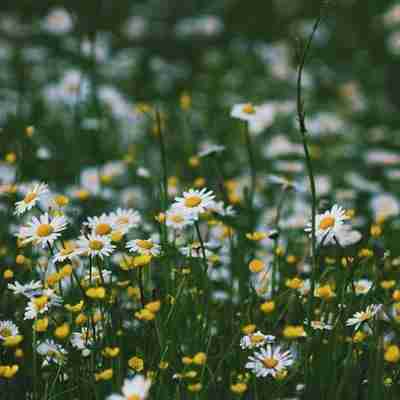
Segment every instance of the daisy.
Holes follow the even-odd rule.
[[[325,244],[335,243],[335,240],[339,241],[339,239],[344,232],[349,233],[345,227],[344,222],[349,219],[344,209],[338,205],[334,205],[331,210],[329,210],[321,214],[316,215],[316,240],[320,245]],[[311,223],[308,223],[305,229],[306,232],[310,233],[312,229],[311,227]]]
[[[196,241],[186,246],[179,249],[180,253],[187,257],[196,258],[201,258],[203,257],[203,253],[201,247],[201,243],[197,241]],[[212,257],[214,253],[210,250],[209,251],[210,244],[211,243],[208,242],[204,243],[204,247],[206,258]]]
[[[166,213],[166,226],[172,228],[176,230],[181,230],[186,227],[192,225],[193,225],[194,221],[193,215],[190,213],[186,212],[182,209],[178,207],[171,207]]]
[[[275,346],[268,344],[266,348],[262,348],[258,351],[254,352],[253,356],[249,356],[249,362],[246,363],[245,368],[252,370],[253,373],[255,373],[256,377],[266,377],[270,374],[273,378],[278,373],[284,370],[288,367],[294,363],[293,358],[291,352],[289,351],[282,352],[280,346]]]
[[[21,215],[33,208],[37,203],[43,194],[48,192],[48,187],[45,183],[40,183],[34,185],[26,194],[23,200],[19,201],[15,203],[15,208],[14,214]]]
[[[349,326],[355,326],[355,330],[357,330],[363,322],[373,319],[380,310],[381,310],[382,306],[381,304],[377,305],[378,304],[372,304],[367,307],[365,311],[360,312],[356,312],[353,316],[346,321],[346,325]]]
[[[230,116],[244,121],[248,121],[248,122],[256,120],[259,116],[259,107],[255,106],[251,103],[241,103],[233,106],[231,110]]]
[[[118,208],[116,211],[110,214],[110,217],[114,226],[117,231],[120,231],[125,233],[129,231],[130,229],[138,227],[141,221],[141,218],[138,212],[131,209],[126,209]]]
[[[226,146],[211,144],[206,146],[198,153],[198,157],[202,158],[210,155],[222,153],[224,150],[225,152]]]
[[[145,378],[141,375],[136,375],[132,380],[125,379],[124,383],[122,387],[122,395],[114,394],[110,395],[106,400],[143,400],[147,398],[151,384],[151,380]]]
[[[269,335],[264,335],[262,332],[258,331],[251,334],[245,336],[241,339],[240,344],[241,349],[251,349],[261,347],[265,345],[267,343],[272,343],[276,340],[275,336]]]
[[[32,281],[29,283],[25,284],[21,284],[17,281],[15,281],[14,284],[8,284],[7,288],[12,291],[14,295],[20,295],[20,294],[28,298],[30,298],[40,293],[40,291],[42,287],[42,283],[39,281]]]
[[[141,239],[137,239],[127,242],[126,246],[130,252],[136,252],[143,255],[148,255],[157,256],[160,254],[161,250],[161,246],[153,241],[151,238],[145,240]]]
[[[0,321],[0,339],[3,340],[8,337],[16,336],[19,335],[19,330],[18,328],[12,321],[8,320],[2,320],[4,321]]]
[[[209,210],[222,216],[235,216],[236,212],[235,211],[231,205],[225,205],[223,201],[219,201],[219,202],[214,201],[209,207]]]
[[[116,248],[111,243],[111,239],[107,236],[102,236],[92,233],[87,236],[81,235],[77,242],[77,248],[73,254],[82,255],[93,257],[97,256],[101,258],[101,259],[105,256],[110,256]]]
[[[22,240],[22,244],[24,244],[32,242],[36,245],[40,245],[44,248],[48,245],[52,245],[56,239],[60,237],[62,231],[66,229],[67,223],[65,216],[60,216],[50,217],[48,213],[46,213],[39,216],[39,218],[34,216],[31,221],[26,226],[22,226],[19,231],[17,237]]]
[[[45,358],[42,365],[45,366],[51,363],[55,363],[62,366],[65,362],[67,351],[60,345],[56,343],[51,339],[47,339],[39,344],[36,349],[37,353]]]
[[[108,235],[113,231],[115,227],[114,218],[106,214],[102,214],[101,216],[89,217],[88,218],[86,222],[83,224],[89,227],[93,234],[101,236]]]
[[[25,309],[24,319],[29,320],[36,319],[38,315],[46,313],[51,307],[55,306],[59,306],[62,302],[61,298],[55,294],[54,290],[50,289],[46,289],[41,292],[40,296],[32,297],[28,303]]]
[[[46,17],[43,23],[43,29],[53,34],[60,34],[68,33],[72,29],[73,23],[71,15],[63,8],[56,8],[52,10]]]
[[[214,195],[212,191],[209,191],[205,188],[199,190],[195,189],[191,189],[188,191],[183,193],[183,197],[177,197],[175,200],[174,206],[178,207],[194,215],[194,219],[198,219],[198,215],[205,212],[207,210],[213,205],[214,201]]]
[[[371,288],[373,284],[373,282],[367,279],[361,279],[356,281],[355,280],[354,285],[355,293],[358,295],[364,295],[368,293]]]
[[[63,242],[63,247],[55,254],[54,259],[53,257],[54,262],[63,262],[66,260],[73,259],[71,258],[76,257],[75,251],[77,246],[75,242],[71,240]]]

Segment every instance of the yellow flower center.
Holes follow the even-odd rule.
[[[176,214],[172,216],[171,219],[174,223],[181,223],[185,220],[184,219],[181,215],[177,214]]]
[[[247,114],[253,114],[255,113],[255,109],[253,105],[250,103],[243,105],[242,111]]]
[[[50,235],[54,230],[54,228],[49,224],[40,224],[37,229],[36,232],[36,234],[40,237],[46,237]]]
[[[329,228],[334,226],[335,224],[335,218],[331,216],[327,216],[322,219],[321,220],[319,226],[320,229],[325,230]]]
[[[127,400],[141,400],[139,396],[140,395],[134,394],[129,396],[128,395]]]
[[[136,242],[139,247],[144,249],[149,250],[153,247],[153,245],[152,241],[148,240],[137,240],[137,242]]]
[[[96,251],[97,250],[101,250],[104,246],[103,242],[99,240],[93,239],[95,240],[90,240],[89,244],[89,248],[92,250]]]
[[[111,228],[109,224],[103,223],[101,223],[96,226],[95,233],[99,235],[106,235],[110,233],[112,229]]]
[[[46,296],[41,296],[39,297],[35,298],[34,297],[33,302],[37,310],[41,310],[47,305],[48,301],[48,297]]]
[[[369,319],[370,317],[371,319],[371,314],[368,312],[362,312],[359,318],[361,322],[362,321],[365,321]]]
[[[184,203],[186,207],[192,208],[197,206],[201,204],[202,200],[199,196],[194,195],[186,198]]]
[[[271,357],[267,357],[263,359],[262,362],[266,368],[272,369],[276,367],[279,361]]]
[[[0,336],[4,337],[8,337],[12,335],[12,333],[10,329],[6,327],[0,330]]]
[[[252,334],[250,339],[252,344],[257,344],[263,341],[264,339],[264,337],[260,335],[254,334],[253,336]]]
[[[23,201],[26,203],[29,203],[34,200],[37,196],[38,195],[34,192],[29,192],[31,193],[28,193],[25,197]]]

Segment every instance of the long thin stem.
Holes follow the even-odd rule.
[[[168,194],[168,179],[167,164],[166,149],[165,145],[163,128],[162,123],[161,115],[160,111],[156,108],[155,115],[156,123],[158,136],[159,140],[161,157],[163,180],[162,179],[163,184],[164,194],[164,202],[163,206],[165,210],[167,206]]]
[[[310,185],[312,201],[311,206],[311,246],[312,268],[311,287],[308,304],[308,317],[311,322],[311,317],[315,284],[315,280],[317,268],[317,257],[316,228],[315,224],[316,220],[317,202],[316,188],[314,175],[307,138],[307,130],[305,118],[305,114],[302,87],[303,70],[308,57],[312,42],[323,16],[324,4],[321,4],[320,13],[314,24],[311,34],[301,55],[298,69],[297,82],[297,111],[299,128],[301,135],[305,158],[308,177]]]

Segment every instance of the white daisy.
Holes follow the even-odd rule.
[[[114,218],[113,217],[106,214],[102,214],[101,216],[89,217],[88,218],[84,225],[88,226],[93,234],[101,236],[109,235],[114,230],[115,226]]]
[[[267,343],[272,343],[276,340],[275,336],[269,335],[264,335],[262,332],[258,331],[251,334],[245,336],[241,338],[240,345],[241,349],[251,349],[255,348],[262,347]]]
[[[188,226],[193,225],[194,219],[192,214],[187,212],[183,209],[178,207],[171,207],[166,213],[166,226],[172,228],[176,230],[181,230]]]
[[[73,25],[72,18],[68,11],[63,8],[56,8],[51,10],[49,14],[46,17],[43,23],[43,29],[53,34],[64,34],[68,32],[72,29]]]
[[[53,289],[46,289],[41,292],[39,296],[33,297],[29,301],[25,309],[24,319],[27,320],[36,319],[38,315],[46,313],[50,308],[54,306],[58,306],[62,303],[62,299],[57,295]]]
[[[52,245],[56,239],[60,237],[62,231],[66,229],[67,223],[65,216],[60,216],[50,217],[48,213],[44,213],[38,218],[34,216],[31,221],[26,226],[22,226],[18,232],[17,237],[22,240],[22,244],[24,244],[32,242],[36,245],[40,245],[44,248],[48,245]]]
[[[111,243],[111,239],[107,236],[102,236],[92,233],[87,236],[81,235],[77,242],[77,248],[74,253],[78,255],[84,255],[92,257],[98,256],[98,257],[102,258],[106,256],[110,256],[116,248]]]
[[[127,242],[126,246],[130,252],[135,252],[144,255],[148,255],[157,256],[160,254],[161,250],[161,246],[153,241],[150,237],[149,239],[135,239],[128,242]]]
[[[127,209],[117,208],[116,212],[112,212],[110,215],[114,226],[117,231],[120,231],[125,233],[129,231],[130,229],[138,227],[141,221],[140,213],[131,209]]]
[[[179,248],[180,253],[187,257],[196,258],[201,258],[203,257],[203,253],[201,247],[201,243],[197,241],[195,241],[186,246]],[[214,253],[210,250],[209,251],[210,243],[206,242],[202,244],[204,244],[204,248],[206,257],[207,258],[211,257]]]
[[[39,281],[31,281],[30,283],[22,284],[15,280],[14,284],[8,284],[7,288],[12,291],[14,295],[20,295],[20,294],[28,298],[30,298],[40,293],[40,291],[42,287],[42,283]]]
[[[256,106],[255,106],[251,103],[241,103],[233,106],[230,113],[230,116],[244,121],[248,121],[248,122],[257,120],[258,119],[260,114],[258,112],[260,107]]]
[[[202,190],[191,189],[187,192],[183,192],[183,197],[177,197],[175,200],[174,207],[178,207],[192,214],[195,219],[198,219],[199,214],[203,213],[209,209],[213,205],[214,201],[214,195],[212,191],[208,191],[206,188],[200,189]]]
[[[231,205],[225,205],[223,201],[213,201],[213,203],[209,206],[209,210],[222,216],[235,216],[236,212]]]
[[[67,352],[61,345],[56,343],[52,339],[48,339],[40,343],[39,343],[36,349],[37,353],[44,357],[43,366],[45,366],[51,363],[55,363],[56,364],[61,365],[65,364]]]
[[[126,378],[122,387],[122,395],[114,394],[110,395],[106,400],[143,400],[147,398],[151,385],[151,380],[145,378],[141,375],[136,375],[132,380],[127,379]]]
[[[63,242],[63,247],[60,249],[58,251],[54,256],[53,260],[55,261],[53,262],[64,262],[65,260],[69,260],[75,257],[76,257],[75,251],[77,246],[75,242],[71,240]]]
[[[356,281],[355,280],[354,285],[355,293],[358,295],[364,295],[368,293],[371,288],[373,284],[373,282],[367,279],[360,279]],[[351,290],[351,288],[348,289]]]
[[[340,242],[340,238],[344,233],[348,234],[348,228],[343,223],[350,218],[346,215],[346,211],[341,207],[337,205],[334,205],[331,210],[329,210],[321,214],[316,215],[316,230],[315,228],[317,242],[321,245],[323,244],[326,245],[331,243],[335,243],[335,239]],[[311,223],[308,223],[305,229],[306,232],[311,233]]]
[[[19,335],[19,330],[18,328],[12,321],[8,320],[2,320],[4,321],[0,321],[0,339],[3,340],[8,337],[16,336]]]
[[[226,149],[225,146],[219,145],[211,144],[209,145],[204,147],[198,154],[199,157],[201,158],[206,157],[213,154],[217,154],[221,153]]]
[[[255,373],[256,377],[266,377],[270,374],[273,378],[278,373],[284,370],[288,367],[292,365],[294,361],[291,353],[289,350],[284,352],[281,351],[281,347],[268,344],[266,348],[262,348],[258,351],[254,352],[253,356],[248,357],[250,361],[246,363],[245,368],[252,370],[253,373]]]
[[[346,321],[346,325],[349,326],[355,326],[355,330],[357,330],[363,322],[368,321],[374,318],[379,311],[381,310],[382,306],[381,304],[377,305],[378,304],[373,304],[368,306],[365,310],[365,311],[360,312],[356,312],[353,316]]]
[[[43,183],[38,183],[33,186],[25,195],[24,199],[15,203],[15,208],[14,214],[21,215],[35,206],[43,194],[48,192],[48,186]]]

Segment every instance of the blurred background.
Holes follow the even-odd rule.
[[[20,173],[26,178],[40,177],[47,180],[57,174],[57,182],[71,182],[76,180],[82,165],[95,165],[114,158],[120,158],[129,148],[135,153],[135,161],[150,165],[149,139],[143,135],[142,103],[158,104],[168,116],[168,142],[171,148],[183,142],[181,132],[189,127],[195,141],[189,138],[183,153],[188,156],[197,150],[197,142],[210,139],[226,145],[231,143],[234,126],[229,117],[229,108],[239,101],[278,102],[289,111],[295,99],[296,53],[308,36],[320,7],[320,0],[254,0],[245,2],[237,0],[178,0],[116,1],[95,0],[57,1],[3,0],[0,6],[0,97],[1,157],[13,152],[22,155],[23,162]],[[315,40],[304,80],[307,107],[314,130],[340,130],[345,133],[358,131],[357,140],[382,127],[397,129],[399,123],[398,108],[400,104],[398,71],[400,50],[400,7],[393,1],[338,0],[330,2]],[[193,111],[182,123],[182,95]],[[294,123],[285,123],[277,127],[289,134],[296,129]],[[27,126],[34,126],[37,138],[27,138],[24,133]],[[397,148],[399,142],[395,137],[388,146]],[[267,123],[261,130],[265,133],[269,127]]]

